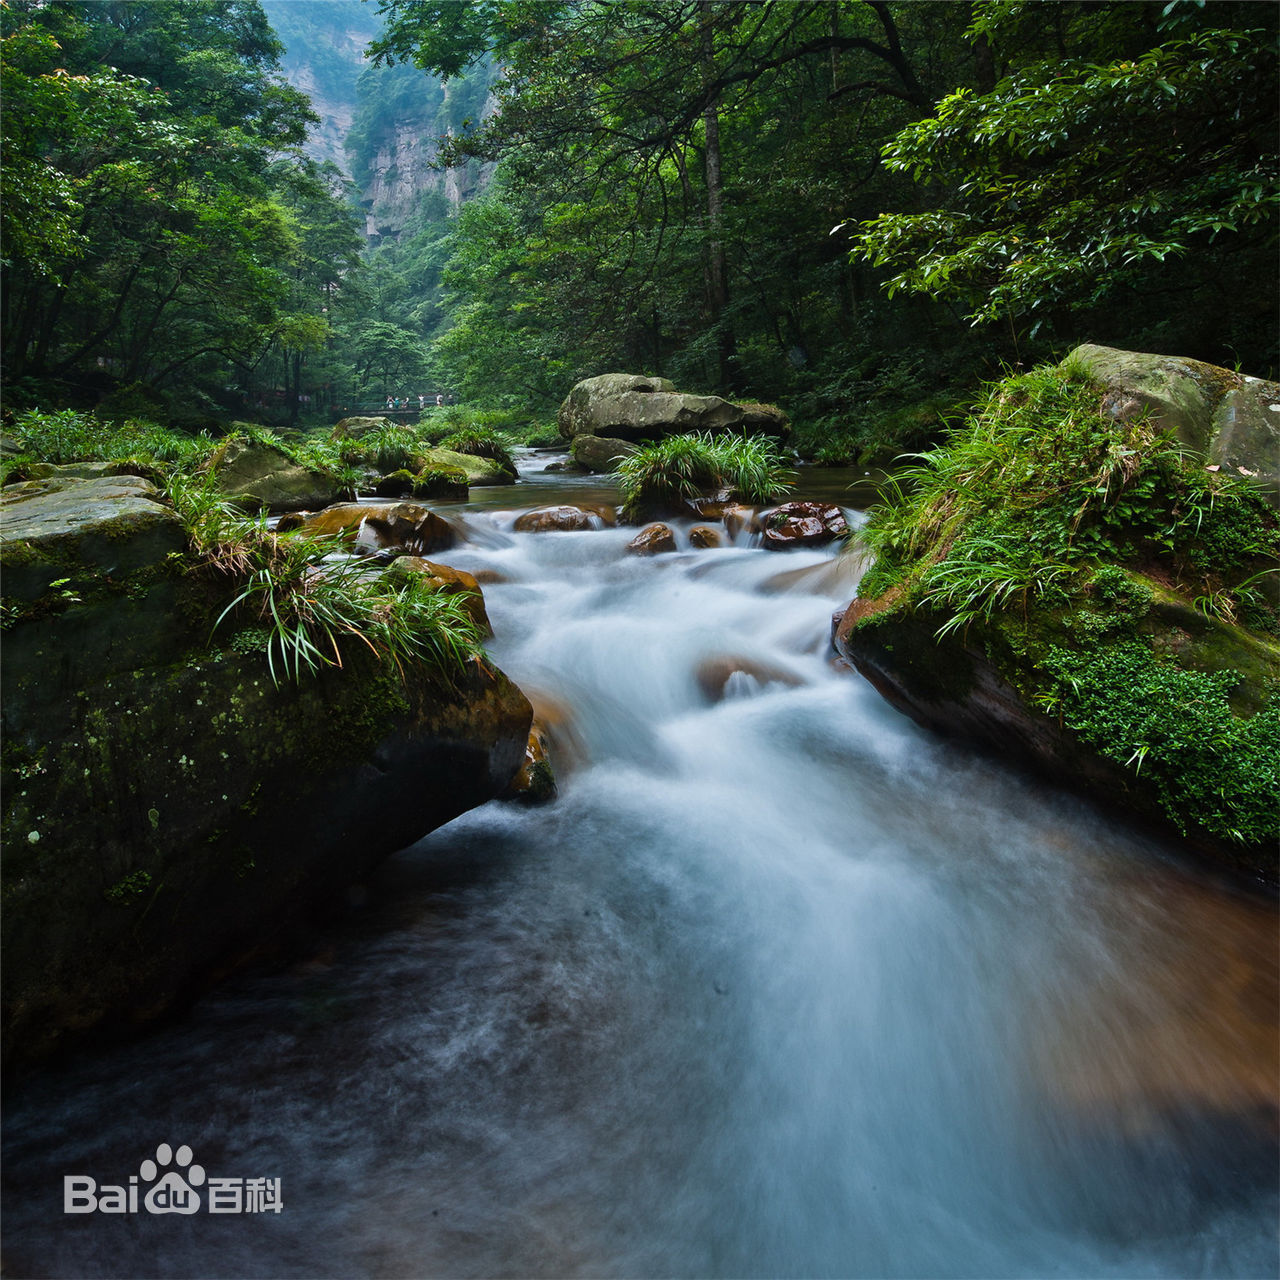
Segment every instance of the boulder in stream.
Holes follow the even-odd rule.
[[[215,622],[238,590],[235,578],[186,549],[185,527],[145,480],[63,480],[46,487],[17,486],[0,501],[0,562],[4,566],[3,836],[6,919],[3,940],[4,1051],[9,1065],[29,1064],[94,1031],[151,1019],[244,957],[270,949],[289,921],[364,876],[384,857],[504,790],[524,759],[532,713],[527,698],[500,672],[479,657],[447,670],[422,659],[382,660],[357,638],[341,644],[341,664],[275,683],[265,660],[271,621],[244,607],[214,633]]]

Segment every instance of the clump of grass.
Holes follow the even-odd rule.
[[[766,436],[709,435],[698,433],[668,436],[654,444],[644,445],[618,461],[617,471],[626,518],[637,518],[644,512],[678,509],[683,501],[725,489],[742,502],[761,504],[777,500],[792,488],[794,478],[774,441]]]
[[[1004,380],[941,446],[918,456],[917,464],[902,471],[858,537],[885,568],[868,586],[895,572],[925,603],[987,616],[1017,595],[1041,591],[1047,582],[1104,559],[1124,565],[1161,557],[1176,582],[1204,576],[1209,553],[1217,575],[1250,568],[1277,547],[1276,521],[1250,486],[1225,474],[1207,472],[1173,437],[1147,420],[1118,421],[1100,410],[1100,393],[1075,370],[1048,367]]]
[[[72,410],[49,412],[33,409],[17,415],[10,430],[23,456],[32,461],[63,465],[79,462],[105,462],[133,460],[155,463],[183,463],[193,465],[212,450],[215,442],[205,432],[192,436],[144,419],[130,419],[120,422],[103,421],[93,414]]]
[[[229,617],[266,636],[264,647],[272,680],[278,685],[286,678],[295,682],[326,667],[343,667],[345,646],[356,642],[402,671],[406,661],[425,661],[441,676],[452,681],[480,651],[480,631],[460,598],[443,594],[412,578],[390,586],[354,557],[323,560],[323,552],[336,549],[319,539],[266,533],[249,546],[249,566],[237,593],[216,621],[215,630]]]

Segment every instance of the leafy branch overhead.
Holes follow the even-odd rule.
[[[1040,321],[1057,306],[1088,305],[1153,279],[1151,268],[1231,239],[1241,244],[1274,244],[1277,203],[1276,51],[1264,29],[1208,29],[1181,35],[1174,29],[1155,47],[1101,64],[1079,59],[1042,59],[1014,68],[987,94],[959,87],[940,101],[935,115],[905,127],[883,151],[887,167],[937,191],[932,207],[920,212],[880,213],[856,230],[856,253],[889,273],[887,288],[954,300],[974,323],[1030,314]],[[999,36],[999,22],[992,20],[983,30]]]

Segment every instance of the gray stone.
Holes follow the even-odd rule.
[[[1192,359],[1126,351],[1087,343],[1073,351],[1067,359],[1083,362],[1098,385],[1107,390],[1103,408],[1115,416],[1134,417],[1146,411],[1161,427],[1174,431],[1181,442],[1202,455],[1208,462],[1234,474],[1257,479],[1273,502],[1280,503],[1280,385]]]
[[[222,446],[211,458],[211,468],[222,493],[239,505],[251,510],[263,510],[274,513],[312,509],[326,506],[340,495],[334,479],[319,471],[301,466],[281,450],[258,442],[232,439]]]
[[[574,461],[588,472],[607,473],[615,471],[617,462],[635,450],[636,445],[620,439],[593,435],[579,435],[573,439],[571,450]]]

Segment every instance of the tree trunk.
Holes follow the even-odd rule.
[[[718,99],[713,96],[708,99],[703,115],[705,150],[704,170],[708,231],[706,258],[706,288],[709,318],[716,334],[718,379],[722,392],[733,392],[737,381],[737,363],[735,335],[727,317],[729,298],[725,252],[722,237],[723,215],[723,194],[718,109]],[[702,71],[704,86],[711,86],[716,78],[714,50],[713,0],[699,0]]]

